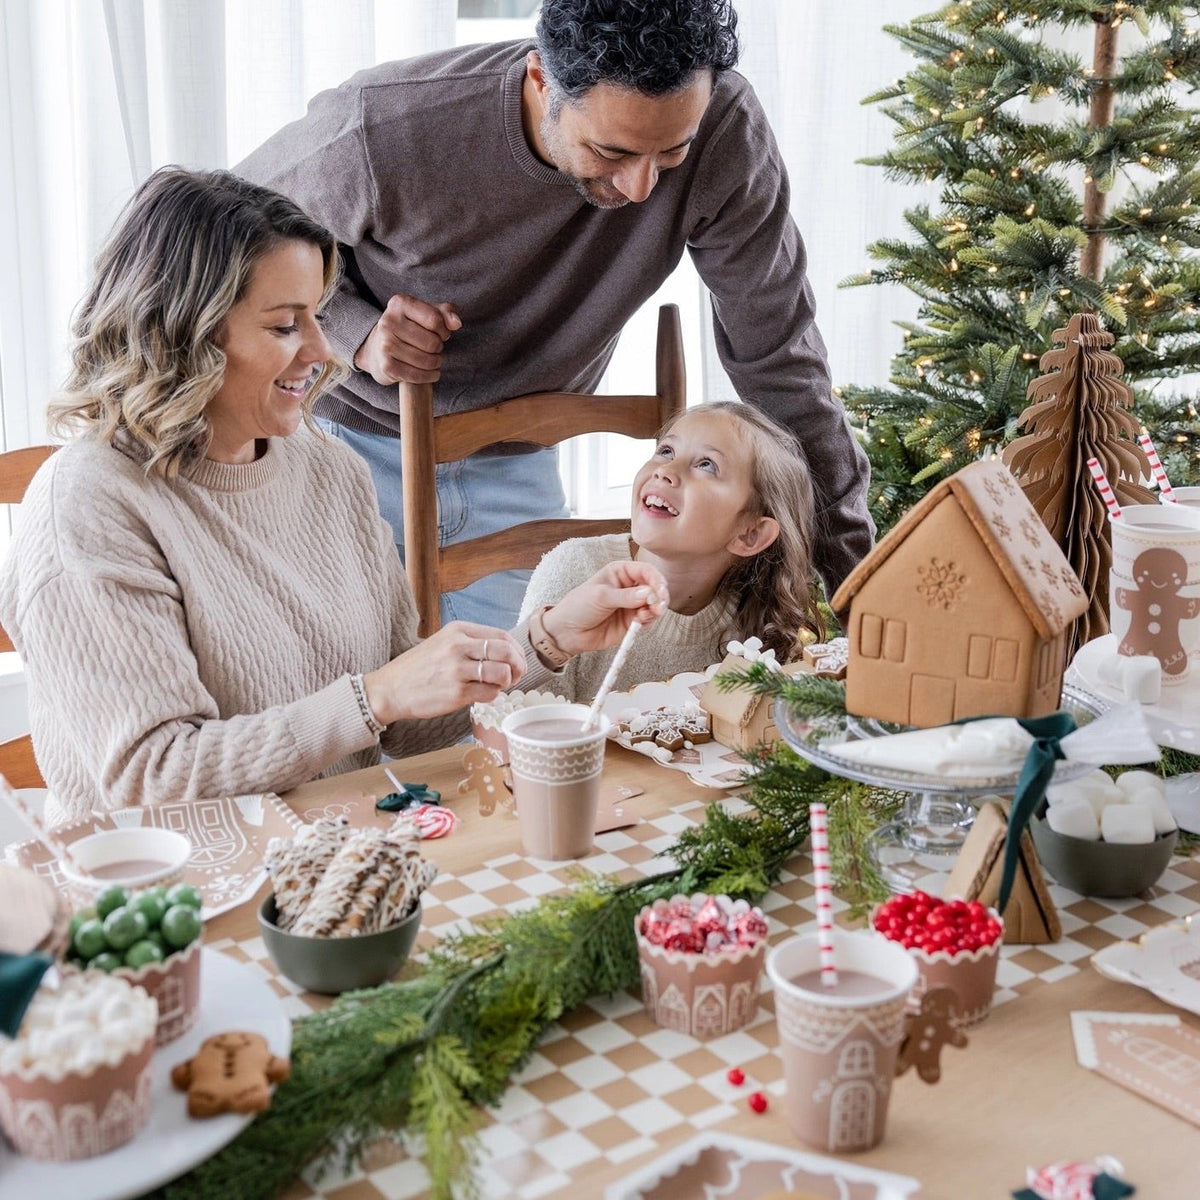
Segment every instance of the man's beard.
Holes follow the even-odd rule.
[[[607,210],[619,209],[630,203],[629,199],[618,192],[614,195],[615,189],[608,188],[598,180],[580,177],[564,169],[560,164],[569,157],[563,152],[556,115],[552,107],[542,118],[540,130],[543,145],[558,171],[567,178],[581,197],[594,207]]]

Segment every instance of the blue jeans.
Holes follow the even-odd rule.
[[[447,545],[490,534],[530,520],[569,516],[558,468],[557,449],[549,448],[528,454],[504,456],[475,455],[436,467],[439,543]],[[531,572],[527,570],[507,570],[484,577],[460,591],[441,594],[441,621],[463,620],[508,629],[515,625]],[[400,451],[396,437],[361,432],[331,421],[319,420],[320,426],[356,451],[370,467],[383,516],[392,527],[398,551],[404,558],[404,543]]]

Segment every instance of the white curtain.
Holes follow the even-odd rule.
[[[914,62],[882,29],[883,23],[903,24],[932,7],[928,0],[840,0],[833,4],[810,0],[736,0],[743,53],[738,68],[751,81],[766,111],[786,162],[792,189],[791,211],[806,242],[819,326],[828,347],[834,383],[881,384],[887,382],[890,357],[899,350],[903,336],[893,323],[916,316],[917,299],[899,287],[838,289],[839,281],[870,266],[865,247],[875,240],[904,233],[903,211],[924,199],[936,200],[936,189],[908,187],[885,178],[883,170],[858,164],[858,159],[884,152],[891,144],[894,125],[876,106],[863,107],[860,100],[906,74]],[[733,392],[716,355],[707,312],[703,323],[706,399],[732,398]]]
[[[0,275],[0,389],[5,447],[45,441],[45,403],[64,373],[68,324],[98,246],[126,199],[151,170],[168,163],[209,168],[233,165],[277,128],[301,115],[312,95],[377,62],[454,45],[457,0],[1,0],[0,13],[0,226],[5,230],[8,260]]]

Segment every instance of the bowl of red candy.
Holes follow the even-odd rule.
[[[745,1025],[755,1015],[769,929],[761,909],[723,895],[697,894],[691,897],[676,895],[669,900],[661,899],[639,911],[635,924],[645,1007],[660,1026],[702,1039],[722,1036]]]
[[[917,891],[893,896],[877,908],[871,921],[876,932],[904,946],[918,962],[919,980],[913,994],[914,1000],[935,987],[949,987],[958,995],[960,1013],[954,1022],[958,1028],[968,1028],[984,1020],[990,1011],[1004,927],[998,912],[976,901],[957,899],[945,900]]]

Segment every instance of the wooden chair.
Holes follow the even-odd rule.
[[[400,384],[401,443],[406,571],[415,596],[422,638],[440,628],[439,594],[456,591],[497,570],[534,568],[546,551],[567,538],[629,531],[629,520],[555,519],[528,522],[500,532],[445,547],[438,544],[435,468],[440,463],[457,461],[491,444],[520,441],[548,447],[584,433],[609,432],[640,439],[652,438],[663,423],[686,406],[686,388],[682,337],[677,305],[660,307],[656,353],[656,394],[623,396],[554,392],[528,394],[502,401],[486,409],[433,417],[431,384]]]
[[[20,503],[31,479],[38,469],[58,447],[52,446],[33,446],[0,454],[0,504],[13,505]],[[45,783],[35,761],[31,737],[26,734],[0,743],[0,772],[13,788],[45,788]],[[0,625],[0,652],[12,652],[14,647],[7,632]]]

